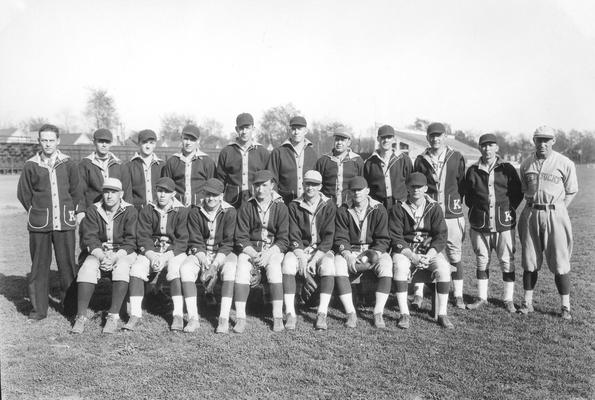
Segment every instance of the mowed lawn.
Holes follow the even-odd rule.
[[[405,332],[395,327],[398,314],[395,299],[391,296],[386,312],[388,329],[380,331],[372,327],[372,308],[359,307],[360,322],[356,330],[347,330],[342,326],[344,315],[341,309],[332,308],[329,318],[329,331],[319,333],[312,328],[316,310],[301,310],[296,331],[276,334],[271,332],[270,308],[262,308],[261,296],[254,295],[246,334],[214,335],[217,310],[201,307],[201,327],[196,334],[170,333],[165,311],[171,304],[155,306],[163,297],[152,298],[142,326],[137,332],[101,336],[101,314],[90,322],[83,335],[69,335],[70,322],[52,308],[46,321],[27,325],[26,275],[30,267],[25,215],[14,199],[17,177],[0,177],[0,223],[3,233],[0,245],[0,318],[2,399],[92,399],[295,398],[436,399],[440,398],[493,399],[595,399],[595,315],[593,311],[595,294],[595,222],[593,204],[595,200],[595,169],[581,166],[579,170],[580,192],[569,210],[574,230],[575,246],[572,262],[572,323],[558,318],[559,302],[551,273],[546,269],[540,274],[535,294],[535,313],[529,316],[506,314],[501,304],[501,273],[493,261],[491,269],[489,307],[476,311],[448,310],[456,330],[447,331],[440,328],[424,313],[412,313],[412,328]],[[470,247],[466,241],[464,259],[466,267],[465,296],[469,302],[476,293],[474,262]],[[515,303],[520,306],[522,295],[520,263],[517,259],[517,281]],[[102,285],[94,307],[105,306],[109,286]],[[54,273],[52,285],[54,294],[58,283]]]

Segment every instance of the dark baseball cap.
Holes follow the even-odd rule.
[[[138,141],[139,143],[143,143],[149,140],[157,140],[157,136],[155,132],[154,131],[149,129],[145,129],[145,130],[140,131],[138,135]]]
[[[249,126],[254,125],[254,120],[251,114],[247,113],[242,113],[237,116],[236,121],[236,127],[240,128],[244,126]]]
[[[436,122],[432,122],[434,123],[429,124],[427,128],[427,133],[428,135],[437,134],[444,134],[446,131],[445,127],[442,123]]]
[[[355,176],[357,177],[352,178],[349,183],[349,189],[354,190],[359,190],[364,189],[368,187],[368,184],[365,178],[360,176]]]
[[[215,195],[219,195],[223,193],[224,189],[224,185],[219,179],[215,178],[212,178],[208,179],[203,187],[204,192],[210,194]]]
[[[292,126],[297,126],[306,127],[307,125],[306,119],[304,117],[300,116],[295,116],[291,118],[290,121],[289,125]]]
[[[492,143],[496,143],[497,145],[497,137],[493,134],[490,133],[480,136],[478,143],[481,147],[483,144]]]
[[[257,184],[265,182],[274,179],[274,177],[271,171],[267,170],[260,170],[256,172],[254,177],[253,184]]]
[[[161,188],[170,193],[175,191],[175,186],[174,182],[171,178],[167,177],[162,177],[157,180],[156,185],[155,183],[156,188]]]
[[[96,140],[107,140],[111,142],[113,141],[113,136],[110,130],[103,128],[96,130],[93,135],[93,139]]]
[[[412,172],[405,183],[409,186],[426,186],[427,184],[427,179],[425,175],[423,173],[419,172]]]
[[[389,125],[383,125],[378,129],[378,133],[377,136],[380,137],[384,137],[389,136],[393,137],[395,136],[395,132],[393,127]]]
[[[182,131],[182,135],[188,135],[198,139],[200,138],[200,131],[198,127],[194,125],[190,124],[184,127]]]

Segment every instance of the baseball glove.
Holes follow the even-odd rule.
[[[378,262],[379,257],[376,251],[372,250],[367,250],[360,254],[357,260],[355,267],[356,271],[359,272],[363,271],[370,270],[372,266]]]
[[[205,291],[208,293],[213,293],[213,290],[218,280],[218,266],[212,263],[207,269],[203,271],[200,278],[202,283],[205,287]]]
[[[301,296],[303,301],[307,303],[314,294],[318,288],[318,284],[315,278],[311,274],[306,271],[303,276],[304,280],[302,288]]]
[[[254,287],[259,285],[262,281],[262,277],[261,268],[254,265],[253,265],[250,272],[250,287]]]

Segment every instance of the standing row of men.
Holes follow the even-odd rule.
[[[43,319],[47,312],[47,281],[53,243],[61,277],[62,299],[76,275],[74,227],[84,218],[86,210],[102,199],[104,180],[113,176],[122,182],[123,198],[138,210],[148,203],[157,204],[156,182],[159,176],[169,177],[174,181],[175,196],[184,207],[202,203],[201,190],[209,178],[216,176],[223,182],[223,199],[237,208],[257,193],[254,179],[258,170],[268,169],[284,203],[291,205],[294,199],[303,199],[305,191],[304,176],[306,171],[316,169],[321,173],[321,193],[337,205],[356,200],[349,197],[355,190],[346,190],[352,182],[365,182],[371,199],[389,209],[397,202],[403,203],[407,197],[407,181],[413,170],[420,171],[427,181],[427,195],[440,206],[448,232],[445,245],[448,262],[456,269],[452,276],[455,304],[463,309],[461,247],[465,231],[462,205],[463,197],[470,209],[471,241],[477,255],[478,301],[466,307],[479,308],[487,299],[488,264],[491,250],[495,249],[502,268],[505,285],[504,301],[509,312],[515,310],[512,302],[515,210],[524,195],[528,203],[521,216],[519,232],[523,249],[523,282],[525,298],[520,312],[532,312],[532,292],[545,254],[550,269],[555,273],[557,286],[562,299],[562,316],[570,318],[568,277],[572,239],[566,208],[578,190],[574,164],[551,149],[555,139],[552,128],[539,128],[534,135],[536,153],[522,163],[520,183],[515,169],[497,157],[497,143],[493,134],[480,137],[481,159],[465,173],[465,162],[461,154],[446,145],[444,125],[432,123],[426,132],[430,147],[412,163],[407,154],[395,152],[395,131],[387,124],[378,130],[378,149],[365,162],[350,149],[350,133],[340,130],[335,133],[335,146],[330,153],[317,158],[310,142],[305,138],[307,123],[303,117],[291,118],[289,139],[270,154],[253,139],[254,125],[252,115],[243,113],[236,118],[237,140],[221,151],[217,164],[199,149],[200,131],[193,125],[186,126],[182,133],[182,151],[164,162],[155,155],[156,134],[148,129],[139,133],[139,153],[125,165],[108,150],[113,137],[109,131],[101,129],[94,133],[95,152],[77,165],[58,150],[59,130],[49,124],[40,129],[39,136],[42,151],[26,163],[18,188],[19,199],[29,214],[30,247],[33,263],[29,283],[29,293],[33,308],[30,319]],[[283,288],[272,291],[275,315],[278,315],[278,293],[284,293]],[[423,287],[419,287],[413,304],[419,305]],[[292,284],[281,279],[290,297]],[[347,289],[338,284],[339,297],[346,295]],[[353,265],[353,257],[343,257],[349,266]],[[303,258],[298,250],[298,264],[303,265]],[[380,303],[385,295],[383,286],[380,292]],[[365,179],[352,179],[363,174]],[[414,219],[424,220],[412,213]]]

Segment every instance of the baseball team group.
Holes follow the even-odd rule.
[[[71,333],[84,333],[89,304],[99,279],[107,277],[112,281],[111,303],[102,332],[133,331],[141,324],[146,284],[162,276],[168,281],[173,305],[171,331],[196,332],[199,323],[197,283],[204,285],[207,294],[219,296],[220,309],[216,333],[246,331],[246,304],[251,288],[260,283],[267,285],[272,305],[273,332],[296,329],[296,305],[303,296],[316,295],[318,306],[314,329],[326,330],[329,304],[334,291],[344,308],[346,328],[355,328],[358,320],[350,283],[364,274],[375,275],[374,327],[385,328],[384,311],[391,289],[396,296],[400,316],[395,325],[405,330],[411,326],[410,310],[424,307],[424,285],[432,285],[436,323],[447,329],[455,328],[447,315],[450,297],[453,307],[475,310],[487,305],[490,260],[495,253],[503,278],[502,304],[507,312],[525,314],[533,313],[533,293],[544,258],[553,275],[560,298],[560,317],[570,321],[570,260],[573,243],[568,207],[579,188],[574,163],[553,149],[556,131],[543,125],[533,133],[534,152],[521,162],[520,171],[499,157],[497,136],[487,133],[478,138],[481,157],[468,167],[462,154],[448,145],[444,124],[432,122],[427,128],[428,147],[412,161],[408,154],[398,150],[395,130],[387,124],[378,129],[376,150],[365,160],[351,149],[352,134],[339,127],[334,130],[334,148],[319,157],[307,137],[307,120],[299,115],[290,119],[287,141],[270,152],[255,140],[254,119],[249,113],[237,115],[235,140],[220,151],[217,163],[199,148],[201,132],[194,124],[183,127],[181,151],[164,161],[154,153],[158,136],[151,129],[138,132],[139,151],[125,163],[109,151],[114,137],[108,129],[98,129],[93,136],[95,151],[77,163],[59,150],[59,128],[48,123],[39,129],[40,151],[26,162],[18,183],[18,198],[28,213],[29,242],[32,265],[27,284],[32,309],[27,321],[34,322],[46,318],[49,304],[49,275],[53,247],[60,280],[60,300],[64,308],[69,301],[76,312]],[[463,202],[468,206],[468,237],[475,255],[477,298],[466,305],[463,296],[462,244],[466,236]],[[521,246],[523,298],[518,310],[514,303],[515,265],[515,234],[518,230]],[[127,310],[125,323],[120,321],[124,302]],[[233,327],[229,317],[232,304],[235,308]],[[81,243],[79,260],[75,259],[77,243]],[[524,207],[517,218],[517,209],[525,199]]]

